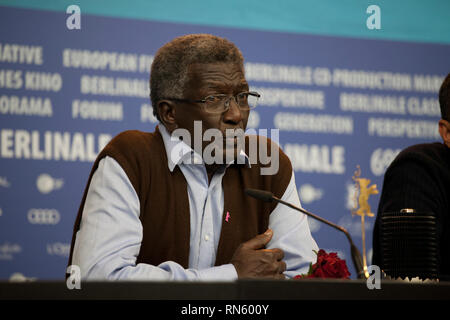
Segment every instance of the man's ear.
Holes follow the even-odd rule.
[[[439,121],[439,132],[445,144],[450,148],[450,123],[447,121],[442,119],[440,120]]]
[[[158,102],[157,107],[157,112],[159,116],[159,118],[169,132],[170,133],[178,127],[175,117],[176,110],[175,109],[175,105],[172,101],[166,100],[162,100]]]

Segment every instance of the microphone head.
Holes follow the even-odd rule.
[[[440,262],[440,248],[438,238],[438,230],[437,219],[434,213],[430,212],[417,211],[409,209],[403,209],[399,212],[385,212],[381,213],[379,233],[380,252],[381,262],[380,267],[384,270],[386,274],[394,278],[402,277],[402,279],[406,277],[413,278],[418,277],[422,279],[432,279],[439,278]]]
[[[267,191],[255,189],[245,189],[245,193],[248,195],[257,199],[260,200],[267,202],[272,202],[274,199],[273,193]]]

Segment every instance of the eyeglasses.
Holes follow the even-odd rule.
[[[233,98],[240,110],[246,111],[255,108],[257,104],[258,99],[260,98],[260,94],[256,92],[242,92],[233,96],[222,94],[212,95],[208,96],[203,99],[199,100],[194,100],[174,98],[164,98],[167,100],[172,100],[181,102],[194,103],[203,103],[203,108],[205,112],[216,114],[225,112],[229,110],[231,101]]]

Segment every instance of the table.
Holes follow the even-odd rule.
[[[10,282],[0,282],[0,300],[12,300],[16,299],[27,300],[37,299],[42,300],[96,300],[100,299],[113,300],[119,299],[132,300],[324,300],[328,299],[335,300],[417,300],[450,300],[450,282],[430,283],[412,283],[399,281],[387,280],[381,282],[381,289],[375,289],[369,290],[364,280],[318,279],[303,279],[301,280],[240,280],[233,282],[125,282],[121,281],[109,282],[81,282],[81,289],[68,289],[65,281],[42,281],[18,283]]]

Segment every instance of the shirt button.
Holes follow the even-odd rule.
[[[207,233],[204,238],[206,242],[207,241],[209,240],[209,236]]]

